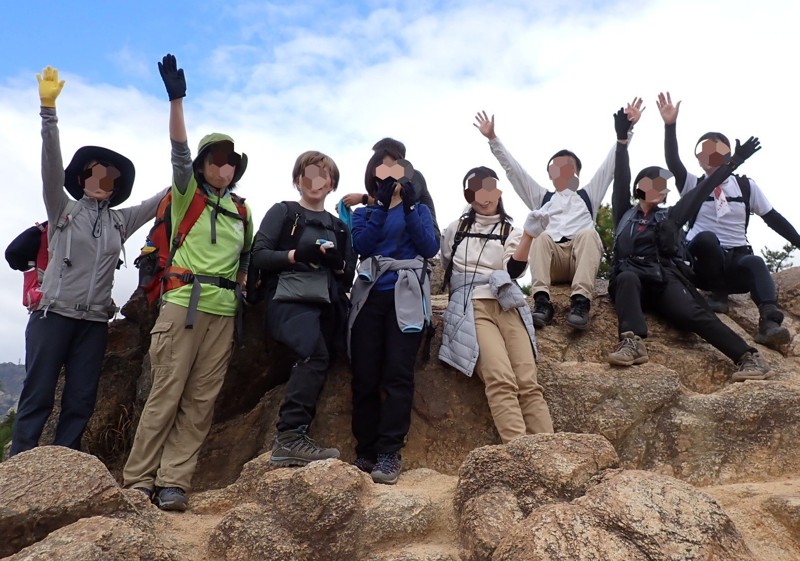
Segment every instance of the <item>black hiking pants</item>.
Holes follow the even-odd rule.
[[[356,456],[374,459],[378,453],[394,453],[402,448],[410,426],[414,387],[414,367],[420,343],[423,337],[422,333],[403,333],[398,326],[394,301],[394,290],[382,291],[372,290],[354,322],[351,333],[352,392],[353,396],[352,430],[357,442]]]
[[[716,234],[707,230],[695,236],[689,244],[688,249],[693,258],[697,286],[702,289],[730,294],[750,293],[752,299],[757,305],[776,302],[776,285],[762,257],[754,255],[750,246],[745,246],[726,249],[721,246]]]
[[[674,328],[695,333],[719,350],[734,362],[738,361],[743,354],[754,349],[720,320],[708,307],[704,300],[691,285],[679,278],[670,269],[665,269],[665,283],[643,283],[635,273],[625,271],[617,274],[611,283],[610,290],[617,311],[620,334],[629,331],[643,338],[647,338],[647,327],[644,310],[650,311],[662,317]]]

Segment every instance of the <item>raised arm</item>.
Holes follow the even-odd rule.
[[[159,71],[167,91],[170,102],[169,131],[172,147],[173,183],[181,194],[185,194],[193,172],[192,167],[191,152],[189,151],[182,101],[186,94],[186,84],[184,70],[177,68],[176,56],[167,53],[158,64]]]
[[[658,97],[657,105],[665,125],[665,157],[668,168],[675,178],[676,183],[676,187],[680,194],[684,189],[687,177],[687,171],[679,156],[678,145],[676,131],[676,123],[679,112],[681,101],[673,105],[669,91],[665,93],[661,92]]]
[[[56,108],[56,100],[64,85],[64,80],[59,80],[58,70],[48,66],[37,77],[40,101],[40,113],[42,120],[42,151],[41,170],[43,185],[43,197],[48,218],[51,223],[55,223],[68,201],[68,197],[64,191],[64,170],[61,151]]]
[[[669,217],[678,227],[682,227],[689,219],[697,213],[701,205],[714,189],[729,177],[747,159],[760,149],[759,138],[751,137],[742,145],[736,140],[735,152],[728,162],[719,167],[709,176],[705,178],[693,189],[670,208]]]
[[[507,176],[515,191],[529,209],[538,209],[547,190],[536,182],[507,150],[495,133],[494,115],[489,119],[485,111],[476,114],[476,123],[472,123],[489,141],[491,151],[505,171]]]
[[[614,229],[616,231],[617,226],[623,215],[632,207],[631,198],[631,175],[629,161],[628,146],[628,142],[617,142],[615,149],[614,172],[612,199],[612,217]],[[615,125],[615,130],[617,130],[619,135],[621,130],[624,125],[624,121],[628,120],[623,109],[621,109],[614,115]]]
[[[610,151],[604,161],[591,179],[583,188],[589,196],[595,216],[613,180],[615,171],[617,150],[615,145]],[[635,97],[632,102],[628,103],[625,109],[621,109],[621,115],[619,120],[615,119],[615,130],[617,134],[617,143],[627,144],[633,137],[633,127],[639,120],[645,108],[641,98]]]

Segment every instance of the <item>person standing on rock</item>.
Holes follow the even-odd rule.
[[[267,333],[290,350],[297,357],[291,369],[277,424],[277,433],[272,448],[271,463],[281,466],[303,466],[313,461],[339,457],[339,449],[321,447],[307,435],[316,410],[316,405],[325,382],[328,369],[339,351],[344,350],[349,301],[347,295],[354,275],[355,261],[349,230],[343,222],[324,209],[326,197],[338,187],[339,169],[331,157],[316,151],[307,151],[297,158],[292,173],[293,184],[300,194],[300,201],[286,201],[275,204],[266,214],[256,235],[252,255],[253,265],[264,272],[266,307],[265,323]]]
[[[619,344],[608,356],[609,364],[620,366],[648,363],[649,357],[643,339],[647,338],[647,327],[643,309],[648,309],[661,316],[676,328],[696,333],[736,363],[738,368],[732,377],[733,381],[768,379],[769,366],[764,358],[718,318],[710,309],[690,281],[691,271],[683,260],[681,233],[683,227],[717,185],[726,180],[733,171],[760,148],[758,139],[751,138],[741,146],[737,140],[734,156],[728,158],[707,178],[701,181],[694,190],[672,207],[665,209],[658,206],[666,200],[667,180],[672,176],[668,171],[656,166],[641,169],[634,182],[633,195],[638,204],[631,204],[630,170],[627,146],[627,133],[631,122],[622,108],[613,116],[618,140],[612,203],[612,216],[616,235],[609,291],[617,312],[619,324]]]
[[[692,255],[697,287],[711,291],[709,305],[713,311],[725,314],[728,310],[728,294],[749,293],[759,310],[759,322],[755,341],[774,349],[784,346],[790,342],[791,334],[783,324],[783,314],[777,306],[777,288],[764,260],[754,253],[746,238],[750,212],[760,216],[768,226],[796,247],[800,247],[800,234],[769,202],[754,180],[739,175],[726,177],[703,202],[698,211],[689,221],[688,250]],[[668,167],[675,178],[678,191],[682,197],[691,193],[705,176],[713,173],[730,156],[730,142],[722,133],[712,132],[702,135],[696,144],[695,153],[704,175],[697,177],[687,171],[679,156],[676,128],[680,102],[674,105],[668,92],[659,94],[658,106],[665,124],[665,154]]]
[[[541,233],[531,219],[525,232],[511,227],[511,220],[504,210],[496,172],[490,168],[480,167],[469,170],[463,180],[463,193],[471,208],[466,214],[448,226],[444,234],[441,263],[445,269],[445,283],[449,285],[449,303],[444,318],[443,336],[438,358],[470,377],[475,371],[484,384],[486,395],[495,425],[504,444],[522,435],[553,432],[552,421],[542,388],[537,381],[535,332],[530,309],[520,288],[515,280],[525,272],[533,236]]]
[[[395,484],[401,471],[401,451],[410,426],[414,384],[414,365],[424,331],[430,327],[430,268],[428,262],[439,251],[439,237],[427,205],[417,202],[414,186],[411,182],[413,168],[409,162],[378,150],[369,161],[365,173],[365,188],[376,204],[357,209],[353,214],[352,231],[354,247],[362,259],[351,295],[352,308],[349,318],[349,355],[351,360],[353,401],[352,430],[357,442],[355,465],[367,473],[378,483]]]
[[[531,255],[532,294],[534,299],[533,318],[536,327],[541,328],[553,322],[554,310],[550,300],[550,282],[571,282],[570,311],[566,319],[567,325],[577,330],[584,330],[588,327],[595,282],[603,251],[602,242],[595,225],[596,214],[613,178],[615,157],[613,148],[590,181],[579,189],[580,159],[572,152],[563,148],[553,155],[546,166],[556,192],[549,191],[536,182],[510,153],[496,135],[494,117],[488,118],[485,111],[477,114],[475,126],[488,140],[492,152],[505,171],[512,186],[529,209],[538,210],[546,206],[554,215],[542,233],[533,241]],[[634,101],[638,110],[636,118],[640,115],[641,100]]]
[[[196,159],[192,160],[187,138],[182,101],[187,92],[183,68],[178,70],[175,56],[167,54],[158,66],[170,100],[169,132],[172,145],[173,182],[172,186],[171,223],[176,229],[192,204],[203,204],[202,212],[173,256],[171,269],[183,271],[180,278],[186,282],[163,293],[159,315],[151,332],[150,359],[153,383],[141,416],[130,455],[123,471],[124,486],[142,491],[161,509],[181,511],[187,509],[187,499],[200,448],[211,427],[214,404],[225,377],[232,352],[235,318],[240,302],[241,287],[245,284],[252,238],[252,221],[249,207],[245,206],[247,219],[242,220],[239,208],[232,193],[247,167],[247,156],[234,151],[233,138],[214,132],[201,139]]]
[[[136,206],[119,209],[114,208],[128,199],[133,186],[135,171],[132,161],[116,152],[102,147],[84,146],[76,152],[67,168],[63,167],[55,102],[65,83],[59,80],[57,69],[48,67],[38,76],[42,124],[42,167],[43,195],[49,223],[48,234],[49,260],[41,285],[42,298],[30,316],[26,330],[26,375],[19,402],[12,438],[10,456],[36,447],[46,422],[52,411],[59,373],[65,367],[65,382],[53,444],[78,449],[85,428],[93,412],[108,334],[108,321],[117,312],[111,296],[114,275],[125,238],[154,217],[162,192]]]

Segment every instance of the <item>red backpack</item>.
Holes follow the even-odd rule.
[[[146,242],[133,264],[139,269],[139,285],[144,291],[149,302],[153,303],[165,292],[191,283],[194,275],[190,270],[173,266],[172,261],[177,250],[181,246],[190,230],[197,221],[207,205],[212,207],[214,211],[243,221],[246,230],[248,218],[244,199],[232,193],[231,198],[236,206],[238,213],[232,213],[211,200],[201,189],[197,189],[187,210],[176,231],[172,234],[171,213],[172,194],[171,189],[159,202],[154,223],[147,237]]]

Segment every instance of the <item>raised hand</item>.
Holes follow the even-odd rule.
[[[658,94],[657,102],[657,106],[666,125],[671,125],[676,123],[681,102],[680,100],[674,106],[671,99],[670,93],[666,91],[666,95],[662,92]]]
[[[628,103],[624,111],[624,112],[631,123],[631,126],[635,125],[639,120],[643,112],[647,108],[642,106],[643,102],[642,98],[635,97],[631,103]]]
[[[186,96],[186,82],[183,69],[178,69],[175,55],[170,54],[166,54],[158,65],[159,71],[166,88],[170,102],[171,101],[182,98]]]
[[[42,70],[42,74],[36,74],[38,83],[40,102],[43,107],[56,107],[56,99],[61,92],[65,83],[64,79],[59,81],[58,70],[49,66]]]
[[[735,168],[742,164],[756,152],[761,149],[759,138],[751,136],[744,144],[740,144],[740,140],[736,139],[735,150],[730,160],[730,164]]]
[[[627,136],[632,124],[622,107],[613,115],[614,121],[614,125],[618,141],[619,140],[627,140]]]
[[[496,137],[495,130],[494,115],[489,119],[485,111],[476,113],[476,119],[477,123],[472,123],[487,139],[492,140]]]
[[[550,218],[550,214],[548,210],[544,209],[535,209],[530,212],[527,217],[523,226],[524,231],[533,238],[538,237],[548,226]]]

